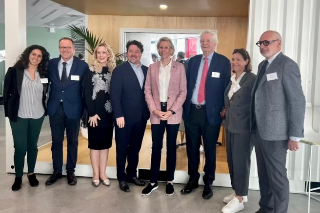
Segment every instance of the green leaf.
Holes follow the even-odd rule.
[[[103,39],[96,36],[91,32],[90,32],[88,28],[84,27],[85,26],[78,27],[74,25],[68,25],[67,28],[68,29],[70,30],[70,37],[75,40],[77,40],[84,39],[86,43],[88,48],[85,49],[88,51],[92,56],[94,51],[94,50],[98,44],[105,42]]]

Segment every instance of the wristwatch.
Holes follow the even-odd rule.
[[[168,110],[172,112],[172,115],[177,114],[172,110]]]

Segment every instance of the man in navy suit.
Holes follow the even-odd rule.
[[[143,46],[139,41],[134,40],[128,42],[126,46],[127,50],[127,55],[128,61],[115,68],[112,75],[110,92],[113,111],[116,121],[115,133],[116,147],[117,177],[119,182],[119,186],[122,191],[129,192],[130,190],[127,182],[131,182],[139,186],[144,186],[145,184],[136,177],[139,158],[139,154],[146,126],[147,121],[150,115],[145,99],[144,92],[144,85],[148,67],[142,65],[140,61],[143,50]],[[125,172],[125,170],[126,158],[127,160],[127,167]]]
[[[204,175],[203,180],[205,185],[202,197],[209,200],[213,195],[212,190],[212,184],[215,179],[216,157],[216,145],[219,135],[221,122],[220,113],[224,104],[224,92],[230,80],[231,74],[231,67],[230,62],[226,57],[215,52],[218,41],[216,33],[205,29],[200,36],[200,43],[203,54],[192,57],[188,62],[187,77],[187,96],[183,110],[183,116],[185,124],[188,162],[188,173],[190,177],[188,183],[181,191],[182,194],[189,194],[193,189],[198,187],[198,182],[200,175],[198,171],[200,157],[199,150],[201,140],[199,139],[202,137],[204,145],[205,157]]]
[[[88,70],[88,64],[73,56],[75,52],[75,48],[72,39],[68,38],[62,38],[59,42],[59,49],[61,57],[52,59],[49,62],[49,75],[50,87],[48,105],[48,112],[52,136],[52,148],[51,146],[53,165],[53,173],[46,182],[46,185],[53,185],[58,179],[62,177],[63,153],[64,132],[66,128],[67,142],[67,162],[66,167],[68,183],[70,185],[75,185],[77,182],[74,172],[76,167],[78,147],[78,139],[80,123],[80,118],[83,112],[82,99],[82,80]]]

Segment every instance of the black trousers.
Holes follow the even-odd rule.
[[[139,160],[139,154],[146,126],[147,121],[142,117],[138,122],[132,123],[125,121],[125,128],[120,128],[116,125],[115,129],[116,151],[117,173],[117,177],[118,181],[125,181],[134,177],[136,177],[137,173],[137,168]],[[127,167],[125,170],[126,161],[127,159]]]
[[[189,181],[194,182],[198,182],[200,175],[198,171],[199,164],[200,160],[200,155],[199,150],[201,141],[199,139],[202,135],[205,155],[205,163],[204,170],[205,174],[203,178],[204,183],[212,184],[215,179],[216,159],[216,143],[218,139],[220,131],[220,125],[210,125],[207,119],[206,110],[204,106],[199,109],[197,109],[195,105],[191,105],[189,114],[185,120],[186,140],[187,151],[188,161],[188,173],[190,177]]]
[[[66,170],[74,172],[75,170],[77,160],[78,148],[78,140],[80,124],[80,119],[69,119],[65,114],[63,107],[63,103],[61,103],[58,109],[55,114],[49,117],[50,124],[52,137],[52,148],[51,146],[53,165],[54,173],[62,173],[63,157],[63,148],[64,132],[66,129],[67,141],[67,159]]]
[[[174,179],[174,175],[176,164],[176,142],[179,126],[179,124],[167,124],[167,121],[160,121],[160,124],[151,124],[152,134],[152,144],[151,167],[151,174],[150,183],[157,183],[160,168],[161,158],[161,152],[163,145],[163,140],[165,129],[167,133],[166,143],[167,141],[167,158],[166,162],[167,176],[167,181],[171,181]],[[166,106],[161,105],[161,111],[167,111]]]

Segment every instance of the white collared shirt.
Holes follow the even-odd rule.
[[[274,60],[282,51],[281,50],[273,56],[268,60],[268,63],[266,69],[268,69],[268,68]]]
[[[167,102],[168,94],[168,90],[170,81],[171,69],[172,63],[172,59],[169,64],[165,66],[164,67],[160,61],[159,81],[160,97],[160,102]]]
[[[247,72],[243,72],[238,78],[237,80],[236,78],[236,74],[232,75],[231,79],[230,77],[232,83],[230,89],[228,93],[228,96],[229,100],[230,100],[234,93],[238,91],[241,88],[240,83],[240,82],[242,78],[246,73]]]
[[[63,68],[63,62],[64,62],[68,63],[66,65],[67,79],[70,73],[71,68],[73,63],[73,56],[70,60],[66,61],[64,61],[61,57],[59,62],[58,65],[59,75],[60,79],[61,79]]]

